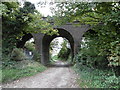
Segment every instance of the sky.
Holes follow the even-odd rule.
[[[55,4],[53,4],[54,0],[19,0],[20,2],[23,1],[28,1],[34,4],[36,8],[42,15],[46,17],[46,16],[50,15],[48,16],[52,16],[51,10],[50,9],[55,7]],[[39,3],[39,4],[38,5],[38,3]]]
[[[42,15],[46,17],[46,16],[50,15],[48,16],[52,16],[52,14],[50,8],[53,7],[54,9],[55,5],[56,4],[50,3],[55,1],[53,0],[19,0],[20,2],[24,1],[28,1],[34,4],[36,8]],[[63,38],[62,37],[58,37],[58,38],[53,39],[53,41],[56,40],[58,41],[58,46],[57,47],[53,49],[52,53],[53,55],[52,56],[56,55],[56,53],[57,55],[61,48],[61,43],[63,42]],[[31,39],[30,42],[31,40],[31,42],[35,40]],[[39,2],[39,7],[38,5]]]

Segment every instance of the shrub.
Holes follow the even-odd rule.
[[[108,62],[107,57],[108,56],[104,55],[105,56],[97,55],[96,51],[97,52],[95,48],[93,47],[89,48],[81,48],[80,52],[78,53],[77,58],[76,60],[80,63],[87,66],[92,67],[96,67],[100,68],[98,67],[103,68],[108,66]],[[91,52],[91,50],[92,50],[92,51]]]
[[[59,58],[66,61],[68,58],[70,54],[70,48],[67,47],[68,40],[67,42],[66,38],[65,40],[62,44],[62,47],[59,53],[58,54],[58,58]]]
[[[51,60],[54,61],[58,60],[58,56],[56,55],[55,55],[51,57]]]
[[[47,69],[46,67],[39,63],[34,61],[26,60],[22,60],[24,61],[20,61],[14,65],[14,68],[9,68],[11,67],[7,68],[3,68],[2,71],[2,80],[0,80],[0,82],[5,83],[10,81],[10,82],[17,79],[28,76],[31,76],[36,74],[42,72]]]
[[[25,54],[24,54],[22,49],[18,48],[14,48],[11,54],[11,59],[15,61],[20,61],[26,59]]]
[[[58,55],[58,59],[59,58],[63,60],[67,60],[69,56],[70,52],[70,49],[69,48],[63,49],[65,48],[62,48],[59,53]]]
[[[35,44],[30,42],[26,42],[25,47],[30,51],[34,51],[35,49]]]
[[[114,74],[114,72],[110,69],[111,70],[106,69],[102,70],[98,69],[90,68],[85,65],[83,65],[79,63],[77,63],[74,68],[77,73],[78,73],[80,78],[77,80],[81,88],[117,88],[115,89],[120,88],[120,84],[119,86],[120,81],[120,77],[116,77]]]

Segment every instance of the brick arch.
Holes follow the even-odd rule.
[[[77,23],[68,23],[64,25],[57,27],[59,26],[52,27],[58,30],[59,32],[59,36],[55,35],[52,36],[46,35],[42,33],[36,33],[36,34],[34,33],[32,34],[35,41],[36,50],[37,50],[41,57],[41,62],[43,65],[47,65],[49,62],[49,47],[50,43],[54,38],[59,37],[63,37],[67,39],[70,43],[72,51],[72,57],[74,57],[77,53],[78,52],[80,43],[85,32],[89,30],[91,28],[90,25],[78,25],[80,26],[74,25],[79,23]]]
[[[26,42],[32,38],[33,38],[33,35],[30,33],[25,33],[24,36],[23,35],[21,40],[18,40],[16,47],[19,48],[23,48]]]
[[[61,37],[65,38],[69,41],[71,48],[72,58],[73,60],[74,54],[74,40],[72,35],[66,30],[59,28],[58,31],[59,35],[55,35],[51,36],[47,35],[44,35],[42,41],[42,54],[41,58],[42,56],[42,61],[41,62],[45,65],[49,64],[49,49],[51,41],[57,37]]]

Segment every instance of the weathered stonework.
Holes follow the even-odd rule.
[[[79,45],[82,39],[83,34],[88,30],[90,29],[90,26],[88,25],[83,25],[79,26],[75,25],[68,23],[70,24],[63,25],[59,27],[53,27],[59,31],[59,33],[58,31],[59,35],[55,35],[51,36],[40,33],[34,34],[33,35],[34,41],[35,39],[36,48],[39,52],[41,57],[41,63],[45,65],[47,65],[49,62],[49,47],[52,40],[57,37],[63,37],[67,39],[70,43],[72,51],[72,56],[73,58],[75,54],[76,56],[78,49]]]

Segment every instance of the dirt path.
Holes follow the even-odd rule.
[[[79,88],[76,82],[77,75],[75,73],[71,68],[67,67],[53,67],[51,68],[50,68],[47,70],[41,73],[39,73],[33,76],[20,79],[21,80],[17,80],[11,83],[3,85],[2,87],[5,88]]]

